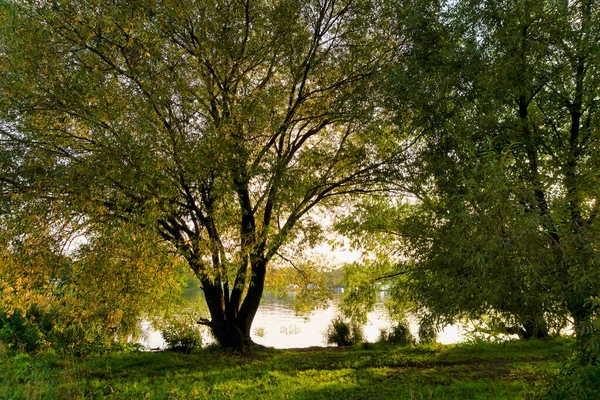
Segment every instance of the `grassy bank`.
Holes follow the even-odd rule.
[[[0,379],[0,399],[7,399],[222,399],[421,399],[518,399],[522,391],[531,387],[548,373],[553,372],[570,352],[570,341],[562,340],[515,342],[505,344],[443,345],[398,348],[372,346],[349,349],[327,348],[288,350],[261,349],[249,354],[231,354],[205,349],[189,355],[168,352],[116,354],[83,358],[63,358],[47,353],[34,356],[1,354]]]

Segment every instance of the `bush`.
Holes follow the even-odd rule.
[[[76,356],[96,354],[104,354],[121,351],[122,344],[115,340],[115,335],[107,328],[97,321],[85,321],[86,323],[65,323],[61,321],[48,335],[49,340],[53,348],[57,351]]]
[[[547,381],[541,383],[531,392],[527,393],[525,398],[539,400],[543,399],[558,400],[594,400],[600,398],[600,366],[596,365],[583,365],[581,362],[581,355],[575,355],[563,364],[558,373]]]
[[[0,310],[0,340],[7,348],[25,352],[36,352],[41,348],[45,341],[45,337],[52,328],[52,316],[46,313],[36,306],[32,306],[26,313],[19,309],[14,310],[10,316],[6,310]]]
[[[202,338],[200,326],[197,324],[198,318],[197,313],[192,310],[188,310],[180,314],[169,317],[160,325],[161,333],[166,343],[168,349],[174,351],[189,354],[194,348],[202,347]]]
[[[0,341],[9,349],[27,352],[34,352],[40,348],[42,341],[42,334],[35,326],[29,323],[22,314],[20,310],[16,310],[13,314],[7,315],[4,311],[0,317]]]
[[[419,340],[419,344],[431,344],[436,342],[437,336],[437,332],[435,326],[428,320],[421,320],[420,323],[418,332]]]
[[[363,333],[361,327],[354,323],[349,323],[345,321],[340,317],[336,317],[328,328],[325,334],[327,344],[334,344],[338,346],[350,346],[363,342]]]
[[[380,333],[379,342],[384,343],[388,343],[403,346],[411,345],[416,343],[416,341],[410,330],[410,325],[406,320],[402,320],[395,325],[389,330],[382,329]]]
[[[600,366],[579,366],[568,371],[557,378],[546,397],[549,399],[572,399],[591,400],[600,398]]]
[[[34,305],[25,313],[18,308],[10,315],[4,310],[0,310],[0,341],[6,348],[29,353],[34,353],[45,348],[51,348],[55,351],[78,356],[92,354],[104,354],[110,352],[131,351],[135,346],[115,341],[115,334],[98,321],[88,320],[82,322],[70,321],[55,308],[45,310]]]

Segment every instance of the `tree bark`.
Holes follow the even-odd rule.
[[[549,336],[548,325],[544,317],[543,313],[536,314],[532,313],[526,316],[526,319],[523,323],[522,335],[519,335],[524,339],[530,339],[535,338],[540,339],[545,338]]]
[[[251,277],[243,301],[230,301],[226,298],[230,291],[224,289],[219,279],[212,280],[198,273],[210,315],[210,321],[201,322],[209,327],[216,340],[221,347],[242,350],[255,345],[251,337],[251,327],[262,297],[266,273],[267,260],[260,255],[255,254],[250,256],[251,262]],[[195,271],[199,271],[199,265],[191,265]],[[233,290],[232,294],[238,291]],[[239,291],[244,291],[240,287]],[[191,264],[194,262],[188,260]]]

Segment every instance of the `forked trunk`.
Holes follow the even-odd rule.
[[[240,285],[229,292],[227,285],[215,280],[213,281],[205,277],[201,281],[210,316],[210,321],[206,321],[219,345],[224,348],[231,348],[241,350],[255,345],[250,336],[251,328],[255,315],[258,309],[263,292],[267,261],[263,258],[257,257],[252,264],[252,276],[246,284],[245,295],[242,300],[241,292],[245,292]]]
[[[237,318],[232,321],[228,320],[216,321],[211,321],[211,330],[215,338],[221,347],[242,350],[255,345],[250,336],[250,330],[251,324]]]

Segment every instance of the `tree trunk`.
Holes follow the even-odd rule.
[[[567,302],[567,308],[573,320],[573,328],[575,332],[578,344],[584,343],[591,332],[590,325],[591,319],[593,312],[586,304],[585,299],[581,298],[579,299],[569,299]]]
[[[514,326],[505,326],[503,323],[501,326],[506,334],[517,334],[520,339],[529,339],[536,338],[541,339],[549,336],[549,331],[547,322],[544,317],[543,312],[539,311],[540,312],[530,312],[525,315],[518,315],[518,324]]]
[[[540,339],[545,338],[549,336],[548,326],[546,321],[542,314],[528,316],[523,323],[522,335],[519,335],[524,339],[528,339],[535,338]]]
[[[242,311],[226,313],[222,306],[224,303],[224,297],[211,292],[211,289],[204,289],[205,297],[210,313],[210,320],[207,324],[219,345],[224,348],[232,348],[240,350],[254,346],[253,342],[250,335],[252,323],[259,304],[259,300],[252,308],[247,307],[245,312]]]
[[[254,318],[258,309],[263,292],[266,273],[267,260],[263,257],[257,255],[251,258],[252,275],[246,286],[246,294],[242,301],[230,301],[234,296],[229,296],[229,290],[223,290],[223,286],[219,279],[211,280],[201,274],[197,274],[201,281],[205,299],[210,315],[210,321],[203,321],[210,329],[218,343],[221,347],[241,350],[255,345],[250,336],[251,328]],[[244,291],[238,287],[237,291]],[[226,302],[226,296],[230,297]]]
[[[211,331],[221,347],[241,350],[255,345],[250,336],[251,320],[250,323],[239,318],[232,320],[232,321],[224,319],[217,321],[213,320],[210,324]]]

